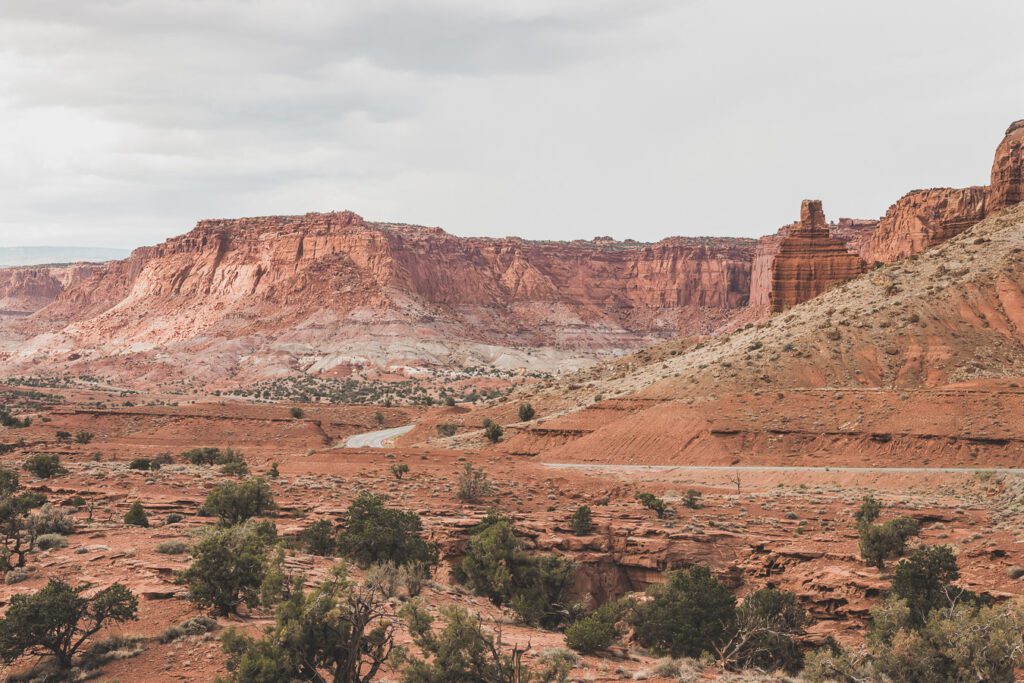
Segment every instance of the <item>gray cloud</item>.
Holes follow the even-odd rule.
[[[93,0],[37,0],[4,4],[0,12],[0,244],[140,245],[185,231],[197,218],[351,208],[370,218],[441,225],[456,233],[575,238],[603,234],[652,240],[668,234],[762,234],[791,219],[802,196],[821,196],[830,215],[878,216],[902,192],[917,186],[984,183],[992,151],[1005,124],[1024,115],[1019,95],[1024,90],[1015,29],[1024,17],[1024,6],[1012,0],[825,3],[818,1],[525,0],[515,3],[390,0]]]

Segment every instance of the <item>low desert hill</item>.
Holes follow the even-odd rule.
[[[521,400],[534,403],[539,419],[514,428],[503,448],[517,453],[540,454],[549,461],[599,461],[641,463],[772,464],[1024,465],[1024,249],[1024,207],[1018,206],[996,214],[948,242],[905,261],[877,269],[764,322],[695,346],[680,343],[656,348],[581,372],[539,391],[515,397],[508,407],[493,411],[498,420],[515,421],[514,409]]]

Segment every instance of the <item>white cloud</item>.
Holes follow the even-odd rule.
[[[877,216],[904,191],[915,187],[985,183],[992,150],[1010,119],[1024,117],[1019,94],[1024,88],[1016,29],[1024,18],[1024,5],[1014,0],[866,2],[723,0],[533,0],[514,2],[375,0],[93,0],[15,0],[0,10],[0,244],[84,244],[133,247],[184,232],[199,218],[351,208],[369,218],[440,225],[456,233],[572,238],[605,234],[651,240],[670,234],[760,235],[793,218],[801,197],[821,196],[830,215]]]

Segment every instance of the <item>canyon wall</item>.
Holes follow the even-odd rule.
[[[1022,169],[1024,165],[1024,121],[1017,121],[1008,128],[996,151],[992,168],[990,185],[965,188],[939,188],[911,191],[891,206],[870,238],[863,243],[859,253],[869,263],[889,263],[914,255],[961,233],[986,217],[1022,201]]]
[[[102,266],[95,264],[75,264],[64,266],[43,266],[0,268],[0,312],[11,314],[27,314],[36,312],[58,299],[64,291],[87,279]]]
[[[710,333],[793,307],[863,272],[864,264],[906,258],[953,237],[994,212],[1021,200],[1024,121],[1011,125],[996,152],[989,187],[913,191],[897,201],[880,221],[845,219],[827,225],[820,202],[805,201],[800,220],[758,240],[731,238],[670,238],[651,244],[600,238],[567,242],[455,237],[438,228],[366,221],[350,212],[200,221],[191,232],[64,280],[48,271],[0,271],[0,303],[20,313],[34,313],[15,326],[20,338],[0,347],[0,364],[25,365],[116,360],[143,367],[159,356],[171,373],[196,360],[209,366],[208,377],[271,376],[367,365],[454,366],[482,364],[551,369],[679,336]],[[538,348],[552,353],[540,363]]]

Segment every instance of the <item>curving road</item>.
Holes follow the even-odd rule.
[[[414,424],[394,428],[353,435],[347,438],[344,445],[347,448],[384,448],[392,441],[414,429]]]

